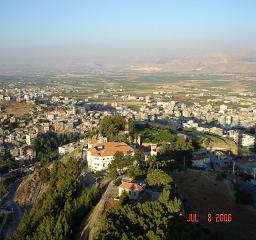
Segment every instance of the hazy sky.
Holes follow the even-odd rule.
[[[40,66],[59,64],[72,64],[92,62],[110,62],[135,61],[163,57],[169,57],[176,54],[196,51],[232,49],[238,50],[243,49],[256,50],[256,0],[250,0],[89,0],[0,0],[0,66],[4,67],[27,66],[33,65]]]

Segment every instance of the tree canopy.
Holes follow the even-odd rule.
[[[160,240],[169,239],[169,229],[174,227],[174,219],[178,217],[178,213],[180,212],[181,202],[177,199],[171,200],[167,199],[169,200],[165,203],[159,201],[140,203],[134,206],[130,205],[125,205],[117,209],[108,209],[103,216],[102,219],[99,233],[98,234],[97,239],[109,239],[113,240],[122,239],[139,239],[143,240],[162,239]]]
[[[151,186],[170,186],[173,181],[172,177],[165,173],[163,170],[159,169],[152,169],[148,171],[147,178],[147,183]]]
[[[144,129],[141,133],[144,137],[144,142],[157,143],[168,143],[173,142],[176,138],[175,133],[174,135],[171,129],[167,127],[163,128],[159,127],[160,126],[152,125],[154,126],[149,126]]]
[[[115,115],[117,116],[107,116],[102,119],[100,123],[99,130],[99,131],[102,135],[106,137],[110,140],[121,140],[121,141],[125,140],[125,137],[119,135],[120,131],[126,131],[124,130],[132,131],[133,127],[133,121],[131,120],[128,121],[128,125],[126,130],[126,118],[119,115]]]
[[[36,151],[38,160],[39,160],[43,163],[47,163],[57,159],[58,157],[58,147],[65,144],[75,141],[78,138],[72,134],[65,134],[67,133],[62,134],[58,134],[54,132],[49,132],[42,134],[42,133],[37,136],[33,143],[33,147]]]
[[[73,238],[73,234],[84,216],[89,212],[92,206],[99,199],[100,193],[99,189],[94,186],[89,190],[84,190],[81,195],[78,194],[80,186],[79,183],[80,165],[78,161],[74,159],[70,159],[67,163],[57,162],[54,165],[50,173],[50,177],[48,170],[44,169],[41,171],[40,176],[47,184],[47,189],[34,205],[31,211],[25,213],[16,232],[10,239],[17,240],[23,239],[30,240],[67,240]]]

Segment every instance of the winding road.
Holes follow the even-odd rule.
[[[19,186],[22,181],[22,178],[15,181],[11,189],[6,197],[3,201],[3,208],[8,208],[13,210],[14,214],[13,219],[7,227],[3,229],[4,235],[6,235],[10,236],[13,232],[13,231],[17,229],[18,226],[22,216],[23,215],[21,207],[13,201],[15,194]]]

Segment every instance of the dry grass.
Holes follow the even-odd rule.
[[[217,136],[215,136],[206,134],[201,138],[204,139],[209,139],[210,141],[209,146],[202,144],[203,147],[208,148],[206,147],[215,148],[221,148],[230,149],[230,150],[233,154],[237,155],[238,152],[237,145],[233,140],[228,139]]]
[[[1,104],[5,107],[6,111],[7,114],[11,114],[15,116],[15,117],[19,117],[24,115],[30,112],[34,105],[30,103],[22,102],[5,101]],[[1,117],[5,114],[1,112],[0,113],[0,117]]]
[[[232,187],[229,182],[215,180],[215,175],[199,171],[189,170],[185,172],[177,172],[173,173],[173,176],[179,191],[187,199],[187,203],[191,209],[191,213],[198,213],[199,218],[201,225],[208,228],[213,232],[217,233],[225,237],[223,239],[256,239],[256,229],[255,225],[256,213],[256,209],[250,206],[243,206],[236,203],[232,191]],[[207,213],[231,213],[233,220],[231,223],[208,223],[207,218]]]
[[[39,183],[39,176],[38,172],[36,173],[31,174],[24,178],[24,180],[22,181],[15,194],[14,201],[18,203],[21,206],[25,207],[29,206],[32,202],[32,197],[33,199],[34,194]]]

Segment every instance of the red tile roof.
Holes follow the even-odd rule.
[[[98,139],[97,135],[93,135],[93,136],[89,141],[89,143],[94,144],[98,143]]]
[[[118,187],[121,188],[128,190],[132,190],[139,191],[139,192],[143,190],[143,187],[138,184],[132,183],[124,182]]]
[[[117,152],[122,152],[125,154],[131,153],[134,152],[134,149],[125,143],[123,142],[105,142],[107,143],[103,143],[97,144],[93,147],[88,150],[90,151],[92,156],[112,156]],[[99,148],[102,147],[102,149]]]

